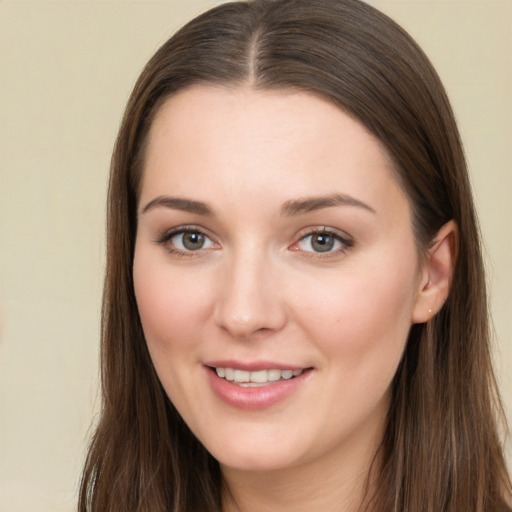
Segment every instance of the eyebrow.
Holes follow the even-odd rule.
[[[213,209],[204,202],[193,200],[177,197],[173,197],[161,195],[148,202],[141,212],[143,214],[157,207],[162,207],[174,209],[206,216],[213,216],[214,214]]]
[[[281,210],[281,216],[285,217],[290,216],[296,216],[324,208],[340,206],[355,206],[376,214],[376,211],[369,205],[349,195],[341,194],[333,194],[328,196],[308,197],[285,202]]]
[[[377,213],[372,207],[361,201],[351,196],[344,194],[334,194],[326,196],[321,196],[309,197],[286,201],[283,205],[281,212],[282,217],[296,216],[325,208],[341,206],[353,206],[362,208],[373,213]],[[184,198],[161,195],[148,202],[141,212],[143,214],[157,207],[162,207],[179,210],[204,216],[214,216],[214,211],[208,204],[203,202]]]

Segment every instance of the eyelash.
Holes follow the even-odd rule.
[[[165,246],[169,253],[177,257],[191,257],[198,256],[203,251],[199,248],[197,251],[189,250],[182,250],[169,243],[173,237],[180,235],[184,235],[187,233],[197,233],[202,235],[213,243],[217,245],[212,239],[206,231],[198,226],[191,225],[189,226],[181,226],[165,232],[156,239],[155,242],[160,245]],[[208,250],[207,248],[202,250]]]
[[[323,253],[316,251],[309,251],[301,250],[303,257],[318,258],[326,258],[338,256],[345,253],[353,247],[354,243],[353,239],[347,235],[342,237],[338,231],[327,227],[323,227],[318,229],[313,228],[309,228],[302,233],[298,241],[291,245],[291,250],[300,251],[298,247],[300,243],[307,239],[308,237],[312,237],[316,235],[323,235],[332,236],[335,241],[339,243],[342,246],[336,250],[330,250]]]
[[[339,232],[330,228],[324,227],[317,229],[309,228],[300,234],[300,238],[288,248],[293,251],[301,252],[304,257],[315,258],[324,258],[333,257],[344,253],[353,247],[354,241],[349,237],[341,236]],[[209,240],[213,244],[218,245],[209,235],[205,230],[198,226],[191,225],[189,226],[181,226],[165,232],[158,237],[154,242],[160,245],[165,246],[169,253],[177,257],[192,257],[197,256],[205,250],[209,250],[211,248],[201,248],[197,250],[182,250],[169,243],[172,238],[178,235],[184,235],[187,233],[197,233],[202,235]],[[316,235],[323,235],[332,236],[337,243],[341,244],[341,248],[333,251],[330,250],[323,253],[319,251],[308,251],[299,249],[299,244],[308,238]]]

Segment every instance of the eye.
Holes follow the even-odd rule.
[[[208,235],[198,228],[179,228],[165,233],[155,241],[159,244],[163,245],[172,253],[179,255],[186,255],[191,253],[218,247],[218,246]]]
[[[293,249],[311,253],[325,254],[328,253],[334,254],[342,252],[352,246],[353,242],[350,240],[346,239],[335,233],[324,229],[322,230],[311,232],[301,238],[292,248]]]
[[[213,246],[213,242],[203,233],[198,231],[185,231],[178,233],[174,234],[169,240],[176,249],[186,251],[196,251],[202,249],[209,248]]]

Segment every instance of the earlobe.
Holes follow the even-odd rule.
[[[424,323],[431,319],[442,307],[448,296],[451,286],[452,278],[457,258],[458,246],[458,229],[456,223],[452,220],[442,226],[435,238],[432,247],[428,249],[424,266],[422,277],[413,311],[412,319],[412,323]]]

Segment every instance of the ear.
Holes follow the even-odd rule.
[[[456,223],[452,220],[442,226],[434,239],[433,246],[427,250],[426,259],[421,275],[421,279],[412,316],[412,323],[424,323],[431,319],[442,307],[448,296],[451,286],[453,273],[457,257],[458,247],[458,229]]]

